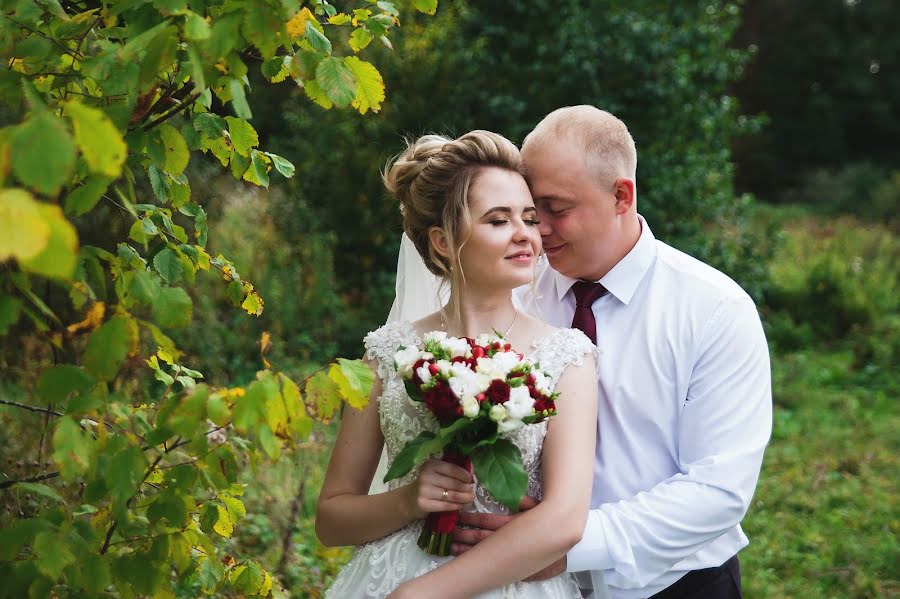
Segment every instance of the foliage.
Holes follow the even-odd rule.
[[[263,297],[226,256],[208,252],[208,209],[192,192],[188,164],[207,156],[245,183],[267,188],[275,174],[290,178],[297,170],[289,160],[262,149],[247,98],[251,66],[273,84],[290,79],[315,103],[325,108],[351,106],[361,114],[380,109],[385,90],[379,71],[355,55],[376,38],[386,45],[400,14],[392,2],[363,2],[343,13],[327,1],[135,0],[70,2],[6,0],[0,20],[0,50],[8,68],[0,72],[0,93],[10,125],[0,129],[0,326],[5,369],[20,397],[1,400],[4,420],[19,430],[40,433],[29,448],[36,471],[4,475],[0,485],[5,515],[18,508],[0,529],[0,576],[5,596],[229,594],[260,597],[284,592],[260,562],[227,552],[227,542],[246,513],[241,469],[296,449],[312,428],[312,415],[328,421],[342,397],[360,406],[371,387],[371,375],[345,359],[298,382],[269,364],[269,333],[260,335],[261,370],[245,386],[224,386],[205,379],[174,340],[194,318],[193,285],[206,272],[217,275],[231,304],[256,317],[264,311]],[[418,7],[433,13],[433,2],[419,2]],[[42,427],[30,424],[40,414]]]
[[[291,201],[272,205],[288,239],[315,214],[323,232],[335,233],[334,266],[339,290],[348,305],[348,323],[362,322],[338,335],[343,352],[357,346],[359,332],[380,325],[393,297],[393,277],[401,228],[398,206],[386,197],[377,166],[402,149],[401,135],[416,136],[424,132],[457,134],[482,127],[502,133],[518,143],[545,114],[561,106],[587,102],[608,109],[624,119],[638,142],[638,204],[659,238],[725,270],[759,299],[766,285],[765,258],[756,248],[767,246],[763,231],[752,233],[745,228],[749,199],[732,193],[731,137],[757,126],[755,120],[739,118],[739,107],[728,91],[749,55],[744,48],[729,49],[729,38],[739,22],[740,12],[732,2],[671,5],[649,0],[626,3],[597,0],[586,2],[542,0],[528,3],[455,2],[442,7],[434,18],[408,20],[392,41],[402,62],[389,55],[378,59],[387,83],[404,89],[375,120],[334,113],[315,117],[292,110],[298,91],[285,95],[271,89],[270,104],[281,107],[261,123],[274,149],[320,166],[303,178],[291,181]],[[342,152],[322,153],[321,147],[342,147]],[[361,137],[372,141],[366,144],[348,143]]]
[[[796,201],[780,193],[797,185],[808,172],[820,168],[838,170],[850,163],[869,162],[887,170],[897,168],[896,149],[900,132],[900,80],[895,75],[900,54],[900,39],[895,33],[900,25],[900,4],[886,0],[829,2],[814,0],[746,0],[743,23],[734,40],[740,46],[754,45],[758,50],[734,91],[749,114],[766,114],[769,126],[740,140],[735,149],[739,188],[782,202]]]

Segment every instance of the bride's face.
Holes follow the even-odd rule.
[[[534,267],[541,250],[541,238],[537,228],[538,215],[529,189],[522,175],[503,169],[490,167],[482,170],[469,189],[468,200],[470,231],[459,252],[459,256],[467,286],[510,289],[531,282],[534,276]]]

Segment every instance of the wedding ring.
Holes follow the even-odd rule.
[[[449,493],[449,491],[445,489],[444,489],[441,497],[443,501],[447,501]]]

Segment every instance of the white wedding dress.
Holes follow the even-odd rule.
[[[325,594],[326,599],[383,598],[403,582],[432,570],[453,557],[441,557],[428,554],[418,547],[416,542],[421,531],[423,521],[417,521],[385,537],[357,547],[355,555],[341,571],[332,586]],[[377,373],[383,383],[383,393],[379,400],[380,421],[389,461],[410,441],[426,430],[437,430],[437,420],[420,404],[410,400],[394,367],[394,355],[400,345],[420,345],[422,341],[408,320],[388,323],[365,337],[367,357],[377,362]],[[550,377],[554,386],[567,366],[581,363],[586,354],[596,354],[596,348],[580,330],[559,329],[536,342],[527,357],[537,362]],[[536,599],[581,599],[581,594],[571,575],[563,574],[545,581],[512,584],[478,596],[483,599],[531,598]],[[518,445],[529,480],[527,495],[541,498],[541,451],[548,424],[544,422],[524,427],[503,436]],[[475,502],[467,510],[491,513],[509,513],[506,507],[498,503],[475,481]],[[393,489],[412,482],[416,475],[415,471],[402,478],[388,483],[388,488]],[[564,410],[566,398],[560,397],[557,409]]]

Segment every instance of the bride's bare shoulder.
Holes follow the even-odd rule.
[[[440,312],[435,312],[418,320],[410,322],[410,324],[415,333],[420,337],[426,333],[442,329]]]

